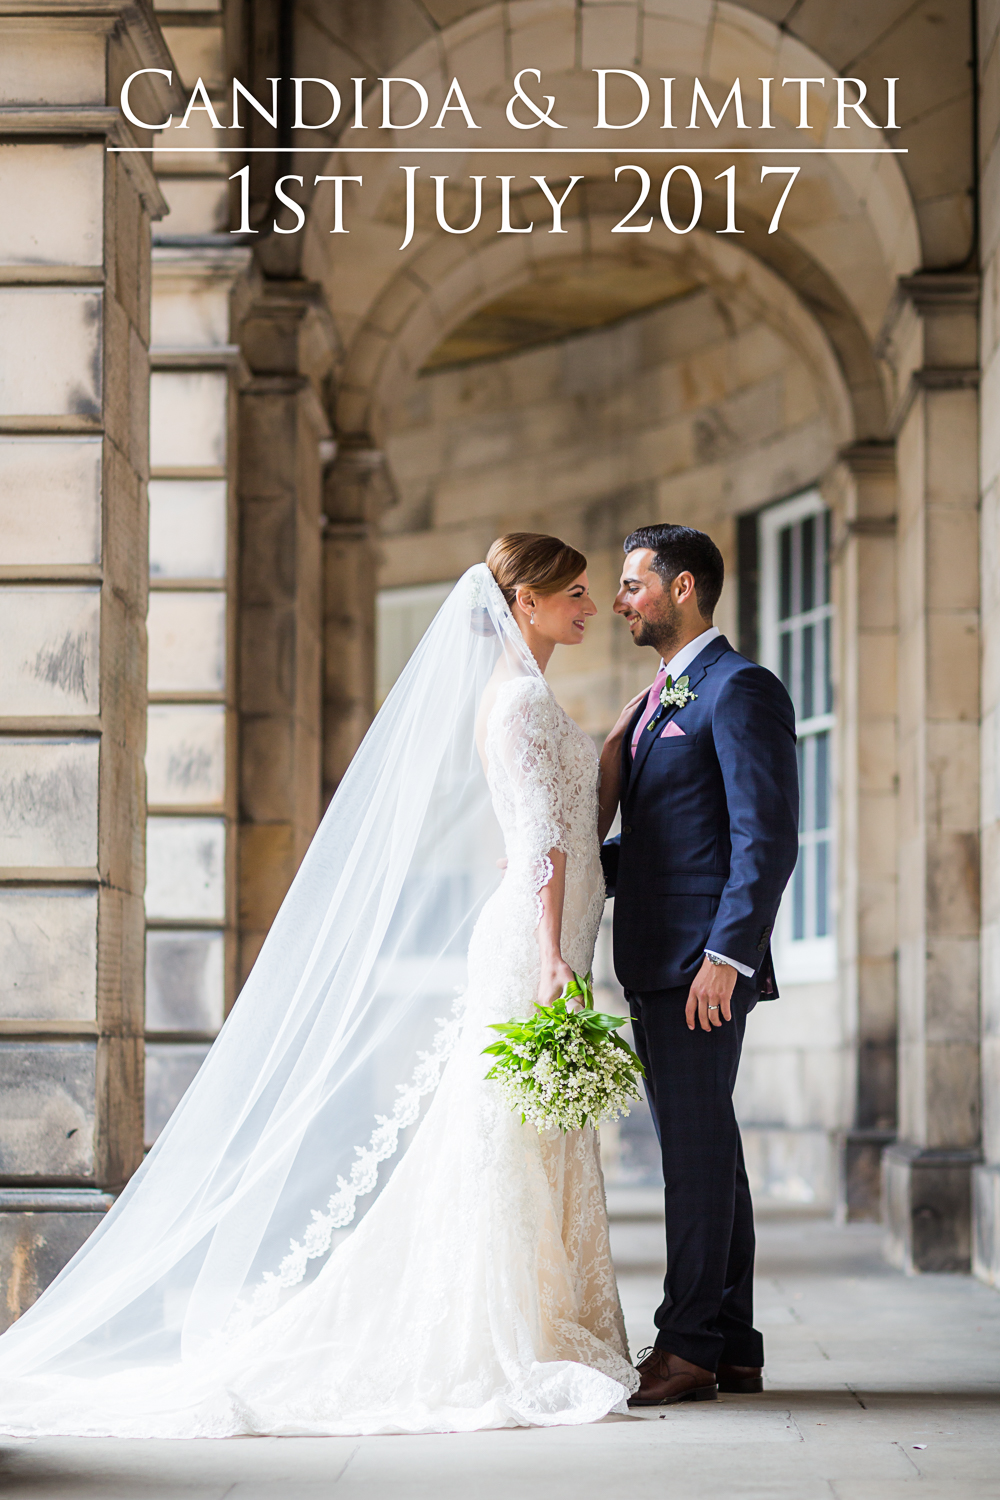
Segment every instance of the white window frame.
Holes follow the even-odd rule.
[[[837,974],[836,827],[835,712],[829,712],[798,721],[796,728],[800,739],[826,731],[830,734],[829,801],[832,833],[829,844],[831,854],[828,872],[831,931],[827,936],[796,939],[793,934],[792,881],[783,897],[771,942],[778,983],[813,983],[833,980]],[[828,510],[818,489],[812,488],[802,494],[763,510],[759,515],[759,618],[761,663],[780,677],[780,564],[778,538],[783,529]],[[817,622],[834,616],[832,600],[810,612]]]

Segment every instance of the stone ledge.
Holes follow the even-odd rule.
[[[882,1157],[882,1215],[886,1230],[884,1253],[889,1263],[908,1273],[933,1272],[969,1273],[972,1259],[972,1173],[982,1158],[978,1148],[951,1148],[931,1149],[910,1143],[898,1143],[887,1148]]]
[[[881,1216],[881,1166],[883,1153],[895,1140],[894,1132],[874,1129],[859,1129],[846,1130],[838,1138],[841,1173],[838,1198],[837,1215],[842,1222],[878,1222]]]
[[[98,1189],[80,1188],[52,1189],[0,1187],[0,1213],[103,1213],[112,1206],[115,1200],[114,1196]]]
[[[94,1189],[76,1188],[61,1189],[0,1187],[0,1329],[8,1327],[36,1300],[98,1226],[114,1201],[113,1195]]]
[[[990,1285],[1000,1288],[1000,1164],[983,1164],[975,1167],[972,1174],[973,1230],[972,1270],[978,1278]]]

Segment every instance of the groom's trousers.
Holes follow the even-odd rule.
[[[646,1071],[646,1090],[660,1142],[665,1188],[667,1263],[663,1301],[655,1313],[656,1347],[714,1372],[720,1362],[755,1367],[763,1366],[763,1338],[753,1327],[753,1275],[755,1242],[752,1205],[739,1132],[732,1101],[747,1015],[756,1000],[733,994],[732,1020],[709,1032],[688,1029],[684,1014],[690,986],[642,993],[627,992],[636,1049]]]

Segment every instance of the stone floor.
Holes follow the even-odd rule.
[[[587,1500],[601,1496],[644,1500],[932,1500],[1000,1500],[1000,1295],[965,1277],[903,1278],[880,1261],[878,1229],[801,1219],[764,1221],[760,1226],[757,1304],[768,1350],[767,1389],[761,1397],[736,1397],[634,1417],[614,1417],[589,1427],[414,1438],[255,1440],[189,1444],[59,1440],[0,1444],[0,1494],[31,1500],[330,1500],[439,1500]],[[647,1342],[661,1267],[661,1229],[655,1222],[621,1219],[613,1228],[633,1349]]]

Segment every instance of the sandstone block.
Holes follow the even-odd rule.
[[[97,894],[95,890],[8,888],[0,890],[0,971],[5,975],[0,1000],[0,1014],[17,1018],[96,1020]]]
[[[223,920],[225,916],[225,855],[226,825],[221,818],[149,817],[147,825],[147,852],[146,912],[149,918]]]
[[[11,866],[48,866],[91,867],[97,864],[97,795],[99,748],[97,739],[30,739],[10,738],[0,741],[0,864]]]
[[[19,351],[16,360],[6,359],[0,369],[0,414],[9,417],[30,416],[77,417],[93,425],[100,419],[102,408],[102,294],[94,289],[35,287],[5,287],[0,290],[0,347]]]
[[[0,1171],[8,1178],[79,1178],[91,1175],[94,1165],[96,1043],[87,1041],[78,1043],[32,1042],[0,1042]]]

